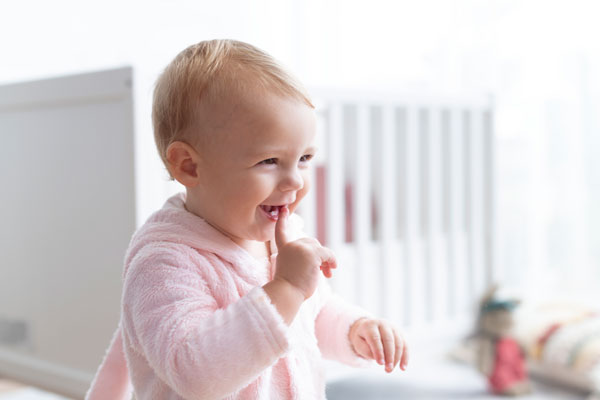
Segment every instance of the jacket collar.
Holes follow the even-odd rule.
[[[259,261],[254,258],[250,253],[212,226],[204,219],[186,210],[184,206],[186,194],[182,192],[167,199],[162,208],[151,215],[145,223],[134,233],[129,247],[130,251],[127,260],[129,261],[141,247],[153,242],[170,242],[186,245],[203,252],[213,253],[222,259],[236,266],[243,265],[258,265]],[[288,231],[290,238],[295,239],[301,236],[302,221],[295,213],[289,216]],[[270,247],[272,256],[278,252],[274,240],[270,240]]]

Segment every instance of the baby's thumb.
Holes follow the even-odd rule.
[[[280,248],[289,241],[287,234],[287,220],[289,213],[287,206],[285,206],[280,209],[277,222],[275,228],[275,242],[277,247]]]

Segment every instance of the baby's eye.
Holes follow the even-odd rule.
[[[264,164],[268,165],[275,164],[277,160],[276,158],[270,158],[265,160],[264,160],[259,163],[260,164]]]
[[[313,155],[309,154],[305,155],[303,155],[300,159],[301,162],[306,162],[312,159],[313,157]]]

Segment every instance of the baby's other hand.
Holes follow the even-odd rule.
[[[349,338],[355,352],[362,357],[366,359],[373,359],[381,365],[385,365],[385,369],[389,374],[400,362],[400,368],[405,371],[408,361],[408,348],[404,339],[397,329],[388,321],[379,319],[361,318],[354,323],[350,329]]]

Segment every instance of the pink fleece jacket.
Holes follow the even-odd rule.
[[[354,321],[367,314],[362,310],[347,304],[331,292],[324,277],[313,296],[304,302],[291,325],[287,327],[261,287],[273,277],[276,252],[275,242],[271,242],[272,255],[270,259],[258,260],[200,218],[184,209],[185,194],[181,193],[170,198],[133,236],[125,257],[124,280],[120,323],[86,396],[88,400],[129,400],[133,390],[136,400],[191,399],[325,399],[325,382],[321,361],[324,357],[352,365],[361,365],[364,361],[353,352],[348,337],[349,328]],[[288,226],[290,238],[302,237],[300,217],[291,215]]]

